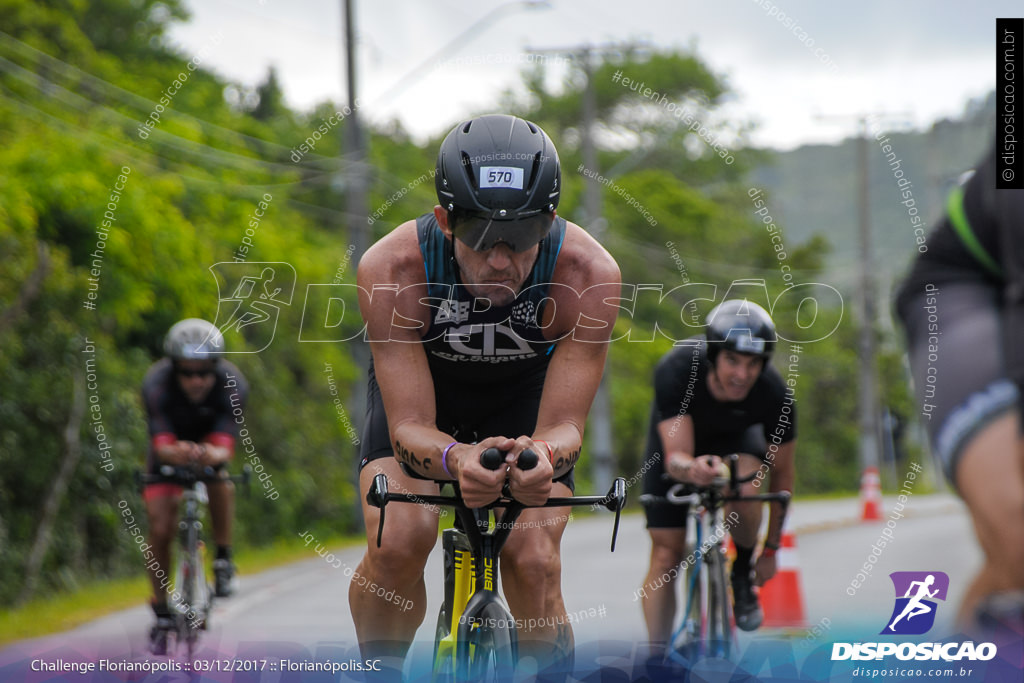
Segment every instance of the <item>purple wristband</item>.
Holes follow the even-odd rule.
[[[450,472],[447,467],[446,461],[448,453],[452,447],[460,443],[456,441],[448,445],[444,450],[442,456],[442,468],[446,475],[450,478],[454,480],[455,478]]]

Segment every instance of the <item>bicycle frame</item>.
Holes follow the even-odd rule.
[[[487,664],[474,650],[475,642],[491,637],[490,649],[495,650],[497,640],[507,652],[503,655],[495,654],[495,668],[506,667],[509,675],[515,664],[518,645],[514,620],[505,606],[498,589],[498,556],[525,505],[511,498],[506,489],[498,500],[482,508],[469,508],[463,503],[457,484],[453,484],[454,496],[389,493],[386,474],[377,474],[367,494],[367,502],[380,509],[377,543],[379,548],[385,521],[385,508],[388,501],[452,507],[463,531],[445,530],[453,540],[454,579],[451,587],[445,585],[445,601],[439,617],[439,630],[447,625],[447,633],[442,637],[440,633],[436,644],[434,667],[435,677],[443,671],[446,661],[453,662],[453,672],[457,680],[474,680],[479,678]],[[616,513],[610,550],[614,551],[621,510],[626,500],[625,481],[622,477],[616,479],[607,495],[551,498],[541,507],[599,505]],[[495,513],[492,526],[491,513],[498,508],[506,510],[499,520]],[[463,545],[454,540],[460,533],[467,543]]]
[[[199,514],[200,505],[208,502],[206,488],[202,481],[195,481],[192,487],[186,487],[183,492],[184,512],[179,522],[181,549],[174,591],[183,599],[174,607],[177,613],[178,637],[186,642],[190,658],[198,638],[198,631],[206,628],[207,619],[213,603],[212,593],[207,582],[205,572],[205,546],[201,538],[202,523]]]
[[[738,485],[754,480],[756,473],[740,479],[736,474],[738,454],[731,454],[723,458],[729,466],[729,478],[718,478],[709,487],[698,487],[676,483],[664,497],[645,495],[641,497],[641,504],[661,502],[689,506],[687,525],[692,519],[695,532],[691,538],[695,540],[694,563],[688,570],[689,586],[686,590],[687,599],[680,624],[672,634],[666,656],[672,661],[688,666],[692,664],[682,653],[685,648],[696,644],[696,655],[728,658],[735,640],[735,630],[732,621],[732,603],[725,579],[726,556],[724,542],[725,535],[718,530],[728,531],[721,518],[725,503],[736,501],[755,501],[778,502],[787,508],[791,498],[789,491],[741,496]],[[715,541],[707,544],[702,538],[705,523]],[[684,496],[678,493],[684,490],[692,491]]]
[[[726,556],[723,543],[724,535],[718,531],[725,528],[721,520],[721,507],[706,508],[699,503],[692,506],[687,517],[693,522],[694,562],[688,569],[689,586],[686,590],[687,599],[681,622],[669,640],[672,646],[667,653],[670,658],[684,665],[689,663],[680,653],[676,643],[695,643],[697,647],[696,655],[728,658],[734,641],[734,632],[731,625],[730,604],[724,581]],[[704,542],[705,524],[709,531],[708,541],[713,538],[714,542]]]
[[[182,486],[183,513],[179,521],[179,535],[180,553],[177,561],[173,593],[180,596],[181,600],[174,605],[176,642],[186,644],[187,654],[191,659],[198,639],[198,631],[206,629],[213,602],[213,593],[206,580],[205,565],[205,546],[201,538],[202,524],[200,517],[200,505],[208,503],[205,481],[248,483],[252,469],[246,464],[241,475],[220,476],[209,466],[200,470],[162,465],[159,474],[143,474],[136,471],[136,479],[139,484],[170,482]]]

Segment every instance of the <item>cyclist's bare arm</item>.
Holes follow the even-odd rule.
[[[198,443],[191,441],[182,440],[162,445],[156,447],[156,454],[159,461],[166,464],[184,466],[182,465],[196,464],[206,466],[216,466],[230,461],[233,456],[233,450],[220,443],[205,441]]]
[[[195,460],[198,456],[198,445],[190,441],[176,441],[172,443],[162,444],[155,448],[155,453],[159,462],[171,465],[185,465]]]
[[[421,337],[429,325],[430,308],[419,300],[427,298],[426,275],[416,235],[415,221],[407,221],[369,248],[360,261],[357,273],[361,308],[374,361],[374,367],[386,413],[395,457],[418,473],[436,480],[450,480],[441,463],[444,448],[456,439],[436,429],[436,408],[434,404],[434,385]],[[492,445],[500,448],[508,443],[487,439],[474,446],[460,445],[452,448],[447,457],[448,469],[461,482],[464,500],[472,506],[493,501],[500,492],[505,473],[486,470],[479,465],[479,452]]]
[[[619,298],[621,287],[621,275],[615,262],[599,243],[576,224],[567,223],[565,240],[552,279],[557,285],[551,287],[550,295],[554,303],[545,309],[545,337],[558,340],[545,379],[533,439],[542,440],[550,446],[553,476],[558,477],[569,471],[580,456],[585,422],[601,379],[618,308],[606,300]],[[540,483],[539,474],[532,471],[513,471],[511,478],[513,491]],[[538,454],[549,455],[543,447]]]
[[[656,427],[663,446],[665,462],[664,467],[667,474],[676,480],[695,484],[701,486],[708,486],[720,473],[716,467],[721,461],[719,456],[696,457],[693,418],[688,415],[680,415],[660,421]]]
[[[796,438],[779,446],[771,465],[769,491],[775,493],[782,491],[793,492],[795,474],[794,457],[796,445]],[[768,528],[765,543],[778,546],[781,541],[786,508],[781,502],[771,502]]]
[[[200,445],[203,451],[200,457],[200,464],[208,466],[216,466],[229,463],[233,458],[234,453],[233,444],[233,438],[229,435],[221,433],[213,433],[205,438]]]

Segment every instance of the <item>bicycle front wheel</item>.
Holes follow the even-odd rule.
[[[439,612],[435,635],[434,657],[432,683],[451,683],[454,679],[454,664],[453,649],[450,636],[450,621],[443,605]]]
[[[175,591],[177,600],[175,605],[176,619],[178,623],[178,641],[184,643],[189,659],[193,656],[197,647],[199,636],[199,630],[205,628],[209,610],[210,592],[206,581],[203,563],[202,543],[199,539],[199,530],[192,524],[183,529],[181,555],[175,580]]]
[[[706,560],[708,587],[708,598],[707,613],[708,617],[707,642],[707,655],[729,659],[732,641],[731,606],[726,579],[726,561],[725,548],[719,543],[709,549]]]
[[[474,681],[503,682],[513,680],[517,655],[517,640],[513,618],[504,607],[496,603],[491,603],[484,606],[474,618],[468,632],[465,645],[460,643],[457,656],[456,681]]]

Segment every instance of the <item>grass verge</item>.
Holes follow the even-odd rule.
[[[81,584],[74,589],[35,599],[17,608],[0,610],[0,647],[19,640],[39,637],[71,629],[107,614],[143,604],[148,600],[150,588],[146,576],[140,575],[134,577],[92,581]],[[270,546],[238,550],[235,560],[243,573],[253,574],[315,555],[312,547],[306,547],[300,539],[280,540]],[[366,539],[361,536],[335,536],[322,541],[333,548],[362,544]]]

